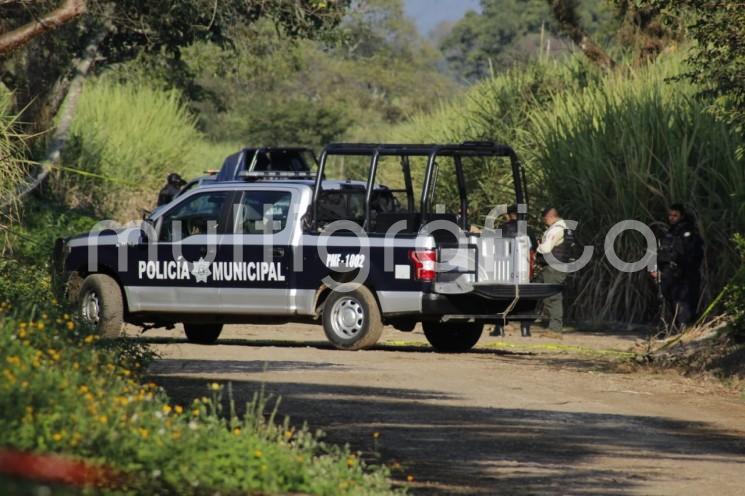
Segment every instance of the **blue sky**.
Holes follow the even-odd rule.
[[[438,25],[441,21],[456,21],[462,17],[468,10],[479,10],[479,0],[405,0],[405,10],[407,14],[414,19],[419,30],[423,35],[427,35],[429,31]]]

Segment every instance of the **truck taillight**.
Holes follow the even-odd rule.
[[[434,281],[436,273],[435,271],[436,255],[436,251],[432,250],[417,251],[412,249],[409,253],[409,257],[415,269],[415,279],[423,281]]]

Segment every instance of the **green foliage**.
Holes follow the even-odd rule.
[[[469,12],[453,27],[452,31],[443,41],[440,48],[445,54],[452,72],[460,78],[471,81],[483,78],[530,59],[537,58],[548,51],[549,55],[563,54],[569,52],[569,46],[561,37],[558,27],[553,19],[549,3],[544,0],[481,0],[481,13]],[[611,13],[605,1],[581,1],[578,11],[583,27],[594,35],[599,35],[604,42],[607,37],[605,31],[610,31]]]
[[[61,453],[104,466],[119,474],[115,482],[121,490],[138,494],[289,493],[318,494],[391,494],[386,470],[367,467],[356,454],[321,443],[316,436],[304,429],[295,429],[288,422],[276,423],[263,398],[259,394],[247,405],[244,416],[238,417],[232,402],[228,411],[223,410],[223,386],[210,384],[209,395],[188,405],[171,405],[163,390],[152,384],[141,385],[138,381],[153,356],[145,347],[127,342],[99,342],[92,332],[57,307],[46,304],[33,311],[14,309],[3,303],[0,307],[0,386],[0,445],[8,449],[47,453]]]
[[[68,185],[82,203],[92,205],[103,215],[129,215],[129,220],[137,217],[137,208],[147,208],[151,206],[157,190],[169,172],[178,172],[188,177],[204,170],[205,164],[197,161],[194,151],[201,145],[202,137],[195,127],[194,119],[181,103],[179,92],[154,89],[143,82],[117,84],[104,78],[89,82],[84,89],[72,127],[72,137],[63,157],[64,164],[89,175],[76,174]],[[222,157],[214,157],[213,164],[221,162]],[[149,194],[147,199],[141,198],[138,193]],[[69,179],[75,171],[66,170]]]
[[[730,325],[736,334],[745,337],[745,236],[738,234],[732,238],[739,256],[739,268],[728,284],[726,291],[724,302],[725,310],[732,320]]]
[[[23,178],[25,170],[23,158],[23,148],[26,137],[18,129],[18,117],[11,112],[12,96],[0,83],[0,230],[7,229],[14,219],[16,206],[15,196],[18,192],[18,188]]]
[[[51,300],[53,296],[49,281],[54,240],[58,237],[65,237],[88,231],[96,222],[89,212],[70,209],[57,203],[33,199],[25,203],[21,223],[14,224],[6,234],[7,243],[5,256],[0,261],[0,301],[7,301],[16,305],[25,302]]]
[[[456,92],[456,86],[436,70],[437,53],[419,38],[411,22],[402,15],[401,0],[376,0],[357,4],[339,28],[341,41],[327,42],[289,39],[267,22],[258,22],[243,30],[232,49],[225,49],[213,44],[198,43],[186,50],[184,56],[199,85],[209,97],[193,104],[199,119],[199,126],[213,139],[254,145],[293,144],[321,147],[330,141],[345,139],[373,140],[382,130],[416,112],[432,108],[439,100]]]
[[[687,35],[697,43],[689,58],[689,69],[686,74],[688,78],[699,86],[703,95],[719,98],[718,108],[727,119],[736,125],[739,133],[745,132],[745,52],[745,3],[722,0],[687,0],[683,1],[657,0],[646,0],[640,3],[661,9],[669,24],[679,24],[681,18],[688,21]]]

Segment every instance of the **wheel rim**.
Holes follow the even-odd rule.
[[[96,325],[100,322],[100,302],[97,294],[93,291],[88,291],[83,297],[81,305],[81,312],[84,319]]]
[[[331,310],[330,320],[332,329],[335,334],[341,338],[346,339],[353,338],[360,334],[363,328],[365,316],[364,309],[356,299],[349,297],[344,297],[335,302]]]

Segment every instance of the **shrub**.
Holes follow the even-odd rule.
[[[69,170],[62,172],[68,177],[65,187],[82,201],[95,207],[101,215],[109,216],[116,215],[122,220],[130,220],[139,216],[137,209],[151,207],[158,189],[169,172],[178,172],[187,177],[205,170],[204,153],[193,155],[196,150],[202,150],[203,136],[195,129],[195,121],[182,104],[178,92],[156,89],[141,81],[119,84],[103,79],[90,81],[85,87],[72,126],[72,137],[65,150],[64,165],[82,171],[77,174]],[[216,157],[213,163],[220,162],[223,157]]]
[[[731,320],[731,327],[737,336],[745,337],[745,236],[739,234],[734,237],[734,242],[740,258],[740,264],[738,270],[729,282],[724,298],[725,309]]]
[[[17,312],[4,303],[0,308],[0,430],[0,446],[11,449],[71,455],[106,467],[118,476],[113,481],[121,489],[137,493],[201,494],[236,493],[379,494],[391,493],[386,470],[368,468],[357,456],[345,449],[325,445],[305,429],[295,429],[286,422],[280,425],[265,416],[265,402],[257,395],[242,419],[222,411],[223,385],[211,384],[209,396],[187,405],[172,405],[162,390],[153,384],[140,384],[137,380],[152,356],[145,347],[131,343],[98,341],[91,331],[58,308],[47,304],[44,311]]]

